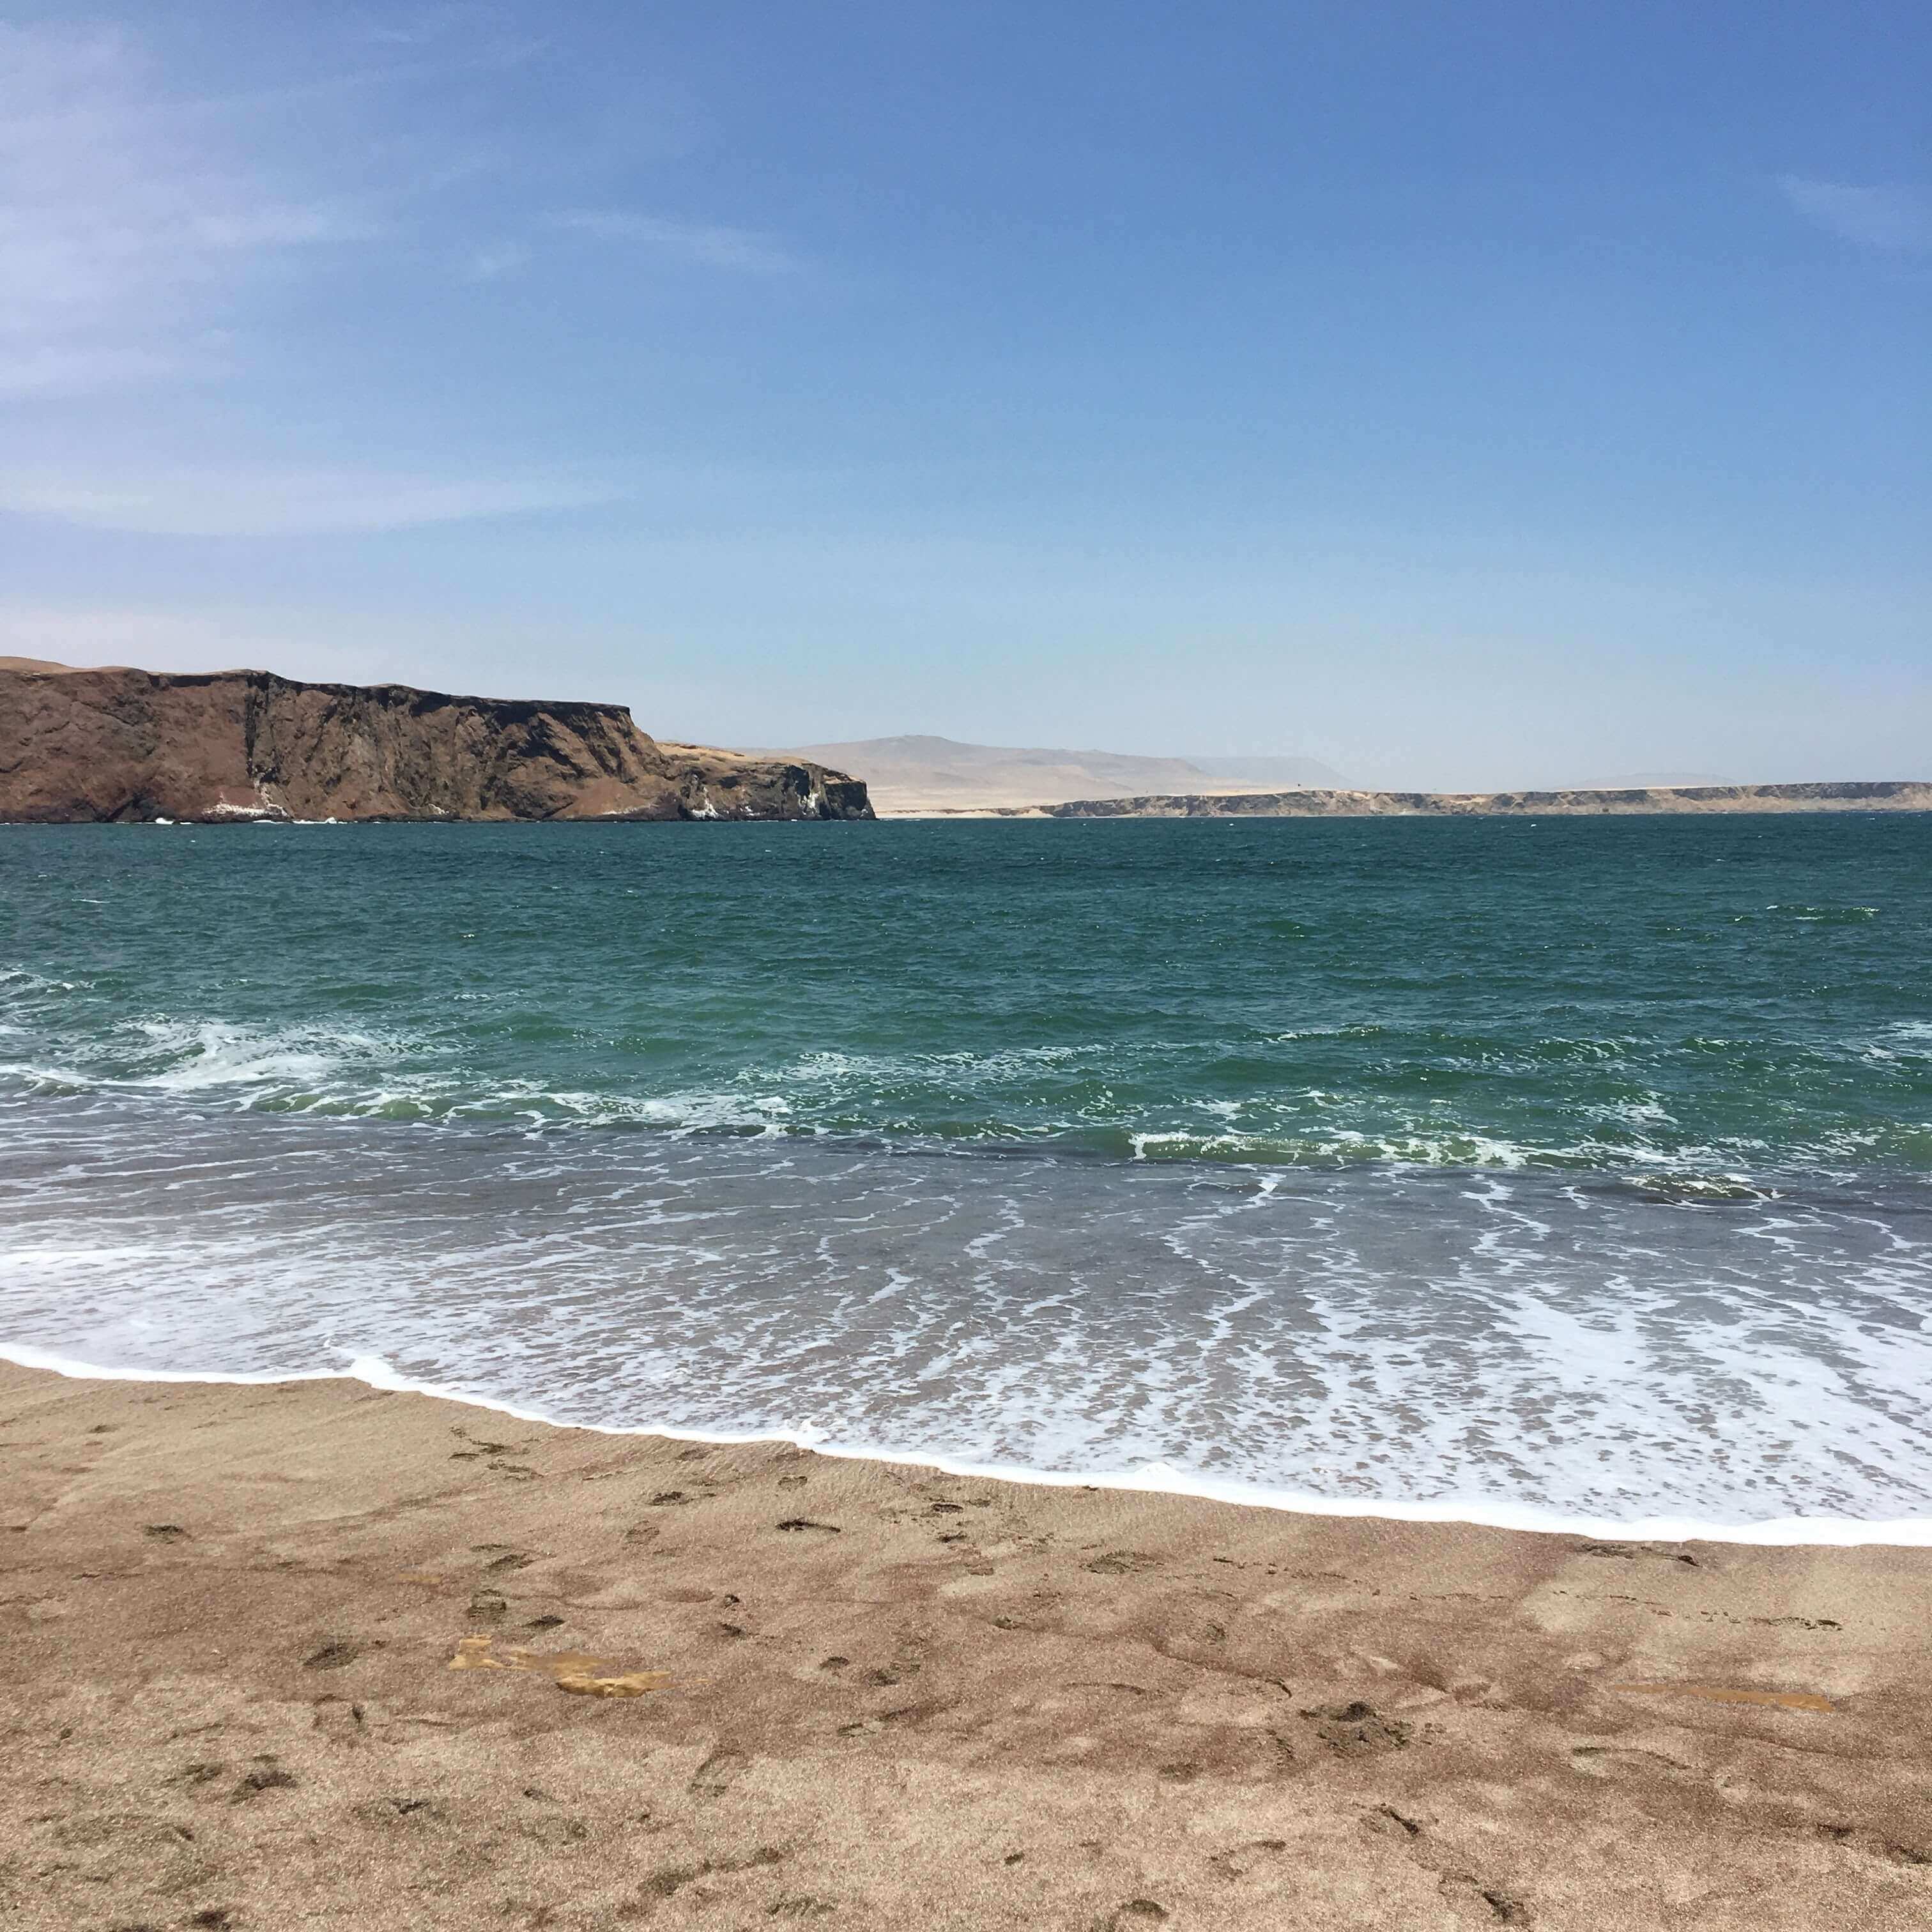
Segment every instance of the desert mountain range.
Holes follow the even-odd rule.
[[[875,811],[883,816],[917,815],[938,812],[993,811],[1084,800],[1178,793],[1238,794],[1282,790],[1300,784],[1333,788],[1346,784],[1339,773],[1310,758],[1156,758],[1090,750],[996,746],[963,742],[937,736],[907,735],[761,753],[826,765],[864,778]]]

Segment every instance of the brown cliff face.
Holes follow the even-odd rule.
[[[0,820],[48,823],[264,819],[350,820],[870,819],[873,815],[863,783],[818,765],[683,745],[661,745],[638,729],[626,706],[584,702],[492,700],[387,686],[306,683],[256,670],[164,675],[128,668],[70,670],[16,659],[0,661]]]

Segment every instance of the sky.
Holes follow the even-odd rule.
[[[700,0],[532,4],[206,4],[112,11],[0,2],[0,653],[623,701],[658,736],[775,746],[902,734],[1161,754],[1312,755],[1364,784],[1472,789],[1669,771],[1748,780],[1932,776],[1932,22],[1919,0],[1552,7],[1545,1]]]

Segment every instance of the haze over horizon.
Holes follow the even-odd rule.
[[[1924,777],[1932,725],[1928,555],[1932,185],[1924,116],[1932,34],[1900,0],[1844,13],[1639,4],[1595,19],[1517,4],[1162,7],[854,4],[827,16],[741,0],[653,15],[609,3],[254,7],[191,0],[160,14],[0,3],[1,654],[622,700],[657,736],[784,747],[929,732],[980,745],[1100,746],[1142,757],[1314,760],[1361,785],[1455,790],[1583,783],[1601,774],[1722,772],[1742,780]]]

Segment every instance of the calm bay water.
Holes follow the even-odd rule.
[[[1702,820],[978,823],[865,826],[0,828],[0,1342],[119,1368],[298,1372],[376,1356],[400,1374],[572,1420],[735,1431],[807,1428],[836,1443],[1076,1473],[1147,1462],[1284,1494],[1609,1518],[1932,1515],[1932,819],[1850,816]]]

